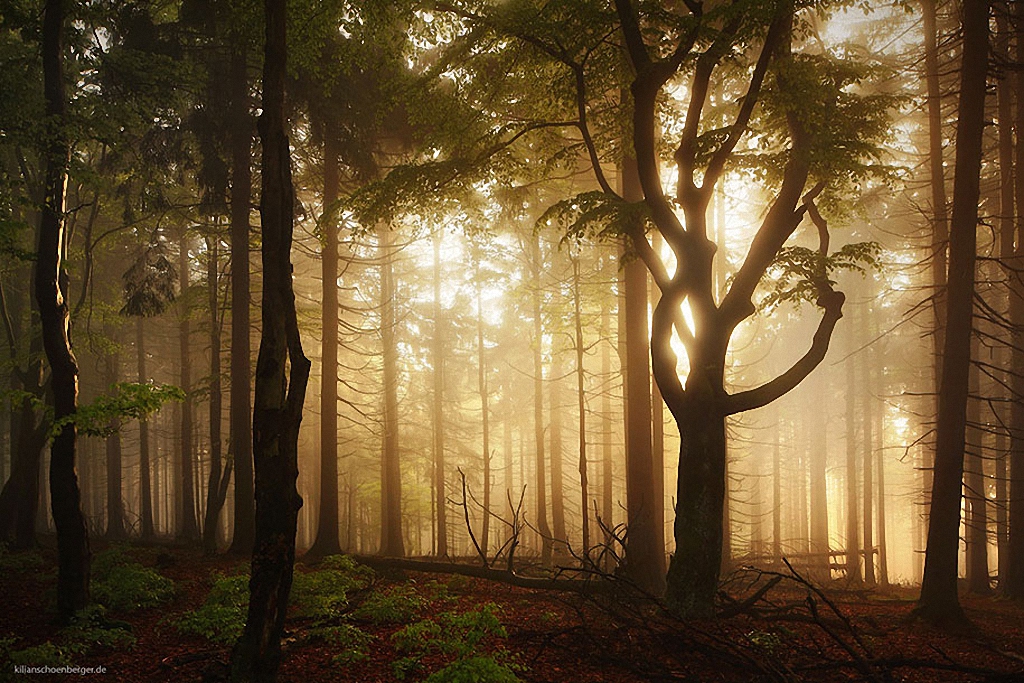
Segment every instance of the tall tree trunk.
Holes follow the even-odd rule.
[[[181,484],[179,505],[181,512],[180,519],[181,525],[177,531],[178,537],[187,541],[194,541],[199,537],[195,507],[196,494],[194,484],[194,474],[195,460],[193,450],[193,398],[191,394],[191,357],[190,338],[191,334],[190,313],[186,294],[190,280],[189,239],[183,227],[179,251],[179,275],[180,279],[179,314],[180,370],[179,381],[180,387],[185,394],[185,400],[180,406],[180,464]]]
[[[886,496],[885,445],[885,412],[884,407],[876,412],[877,421],[876,430],[878,441],[878,445],[875,451],[877,484],[876,497],[876,523],[878,554],[878,566],[877,583],[884,589],[888,589],[889,585],[888,557],[887,548]],[[878,365],[873,365],[872,369],[875,379],[875,388],[884,396],[889,394],[884,383],[884,375]],[[873,321],[871,327],[872,338],[877,338],[879,334],[877,327],[877,323]]]
[[[855,359],[848,356],[845,361],[846,369],[846,474],[845,478],[846,506],[846,568],[847,580],[852,584],[860,584],[862,580],[861,566],[860,535],[858,520],[858,502],[859,496],[856,435],[857,428]]]
[[[870,366],[874,359],[869,347],[864,351],[861,365],[864,393],[864,407],[862,413],[863,437],[863,487],[862,524],[865,561],[864,568],[864,581],[867,586],[874,586],[876,582],[875,575],[875,557],[873,527],[873,488],[874,478],[873,471],[875,447],[873,424],[873,416],[874,412],[873,399],[875,388],[872,384]],[[863,322],[863,313],[859,316]]]
[[[401,558],[405,554],[402,527],[402,504],[398,425],[398,381],[395,298],[396,291],[394,281],[390,229],[382,224],[378,229],[378,239],[381,263],[381,287],[380,292],[382,353],[383,357],[383,429],[381,481],[381,555]]]
[[[555,542],[554,551],[557,556],[567,556],[567,536],[564,500],[564,467],[562,429],[562,399],[561,382],[563,374],[562,351],[558,346],[557,340],[552,338],[552,358],[551,375],[549,379],[550,399],[549,413],[550,417],[550,444],[552,527]]]
[[[945,319],[952,324],[946,330],[939,396],[935,464],[924,577],[917,613],[930,621],[939,622],[964,618],[957,594],[957,569],[968,377],[970,365],[970,344],[975,275],[979,190],[984,122],[989,33],[989,3],[985,0],[965,0],[963,8],[963,54],[957,130],[953,209],[950,233],[950,257]]]
[[[964,491],[966,506],[966,561],[968,590],[976,594],[987,594],[990,590],[988,565],[987,514],[984,471],[984,461],[982,455],[981,407],[977,398],[980,394],[980,379],[978,366],[972,363],[969,375],[969,393],[966,411]],[[978,358],[979,345],[977,336],[971,336],[971,358]]]
[[[614,528],[613,482],[613,465],[611,389],[612,380],[611,367],[611,350],[610,309],[607,300],[602,300],[601,319],[601,373],[602,381],[605,386],[602,392],[601,410],[602,414],[602,461],[601,521],[608,531]],[[606,532],[603,541],[607,546],[611,547],[612,539],[610,533]]]
[[[573,274],[572,284],[573,294],[574,341],[576,360],[578,424],[578,468],[581,486],[582,548],[582,553],[585,558],[589,552],[590,542],[589,484],[588,472],[586,402],[584,361],[585,353],[582,317],[580,258],[580,254],[576,254],[572,260]]]
[[[119,418],[113,418],[110,425],[113,431],[105,440],[106,462],[106,538],[114,540],[124,539],[125,533],[122,481],[122,446],[120,429],[121,425]],[[105,358],[107,384],[112,387],[119,381],[120,367],[120,357],[116,351]]]
[[[1015,228],[1014,127],[1014,84],[1008,72],[1001,72],[997,87],[999,184],[998,253],[1007,289],[1006,314],[1011,326],[1009,333],[1011,345],[1014,337],[1012,302],[1019,290],[1017,277],[1013,269]],[[1008,483],[1009,433],[1001,428],[996,431],[995,458],[997,569],[998,585],[1001,591],[1006,585],[1007,575],[1009,531],[1007,509],[1009,488]],[[1009,61],[1011,34],[1009,16],[1001,12],[996,15],[1000,39],[999,54]],[[1014,372],[999,372],[996,379],[1000,394],[1009,405],[1015,403],[1012,389]],[[1006,364],[1012,359],[1012,348],[998,349],[995,365],[1000,368],[1013,367]],[[993,408],[996,425],[1009,425],[1010,412],[997,404]],[[1020,115],[1024,119],[1024,109]],[[1024,180],[1021,185],[1024,192]]]
[[[820,423],[812,424],[809,464],[810,468],[810,552],[814,555],[813,568],[818,579],[823,581],[830,579],[830,555],[827,482],[828,448],[827,433],[827,425]],[[828,405],[828,374],[823,367],[814,379],[814,392],[808,394],[814,397],[816,406]]]
[[[663,497],[655,490],[654,459],[652,455],[651,380],[648,322],[647,268],[639,258],[630,256],[624,266],[624,292],[627,412],[626,467],[628,538],[625,561],[628,574],[641,587],[658,595],[665,589],[664,534],[657,526],[657,507],[662,506]],[[622,195],[628,201],[643,200],[635,160],[628,157],[623,158]],[[721,535],[715,544],[716,564],[721,560]],[[722,524],[720,505],[717,509],[719,517],[715,525],[720,535]],[[676,554],[687,551],[677,547]]]
[[[67,285],[62,260],[66,252],[65,205],[70,146],[65,136],[65,105],[63,59],[64,0],[47,0],[43,16],[42,46],[44,89],[48,119],[56,124],[48,147],[45,176],[45,194],[42,209],[35,277],[35,294],[41,320],[43,344],[51,372],[51,383],[55,422],[74,417],[77,410],[78,386],[78,365],[71,346]],[[57,529],[58,561],[57,606],[59,617],[65,622],[88,603],[90,551],[87,527],[81,507],[81,495],[75,470],[76,448],[76,426],[72,423],[63,424],[52,441],[49,477],[52,515]]]
[[[1024,71],[1017,70],[1014,82],[1018,100],[1015,115],[1016,140],[1014,186],[1016,206],[1016,245],[1012,253],[1013,257],[1008,266],[1010,273],[1009,317],[1011,322],[1010,365],[1010,391],[1013,399],[1010,404],[1009,429],[1010,436],[1008,508],[1005,581],[1000,584],[1001,591],[1009,598],[1024,602],[1024,374],[1020,371],[1024,366],[1024,287],[1019,276],[1024,262],[1024,138],[1021,134],[1024,128]],[[1024,3],[1014,3],[1014,16],[1016,20],[1016,61],[1024,60]],[[1010,234],[1006,251],[1014,238]]]
[[[221,436],[222,406],[220,306],[219,301],[219,236],[207,238],[207,275],[210,335],[210,352],[211,356],[209,398],[210,471],[208,481],[206,507],[203,528],[203,547],[207,554],[215,554],[217,547],[219,522],[231,471],[231,465],[224,466],[222,459],[222,440]]]
[[[139,459],[141,540],[151,542],[155,537],[153,510],[152,479],[149,440],[149,420],[144,417],[139,420],[139,442],[140,454]],[[136,345],[138,380],[141,384],[149,381],[147,374],[144,328],[144,318],[140,315],[136,320]]]
[[[534,390],[534,415],[536,478],[536,486],[537,528],[541,536],[542,565],[546,567],[551,566],[552,556],[552,542],[551,531],[548,525],[544,445],[543,378],[543,335],[541,275],[542,267],[540,235],[535,235],[531,253],[531,270],[533,289],[532,295],[533,319]]]
[[[231,274],[231,313],[229,439],[234,467],[233,535],[230,550],[231,554],[247,554],[252,551],[255,535],[252,435],[251,418],[252,413],[251,390],[250,294],[249,250],[252,179],[251,167],[252,123],[249,107],[248,55],[243,36],[234,36],[230,69],[231,76],[230,111],[231,125],[230,142],[232,164],[230,222]]]
[[[777,566],[782,566],[782,525],[781,521],[782,511],[782,502],[781,491],[782,487],[781,474],[781,425],[777,408],[773,424],[774,440],[772,458],[773,505],[772,512],[773,543],[772,552],[772,563]]]
[[[650,384],[652,416],[651,415],[652,435],[652,462],[653,490],[656,498],[653,510],[654,518],[653,523],[658,531],[660,541],[664,546],[665,536],[665,447],[664,402],[656,381],[652,374]],[[653,282],[649,282],[651,311],[656,307],[660,296],[657,286]],[[652,241],[655,252],[661,256],[661,235],[655,234]],[[723,558],[731,556],[731,550],[723,548]],[[724,546],[727,546],[729,541],[727,533]],[[728,505],[726,505],[726,516],[728,516]]]
[[[256,533],[251,565],[250,596],[245,629],[232,654],[232,677],[233,681],[274,682],[281,657],[280,644],[292,581],[298,512],[303,504],[295,485],[298,475],[298,439],[310,363],[303,354],[296,313],[292,279],[291,251],[294,209],[294,194],[284,104],[286,69],[285,3],[280,0],[265,0],[266,47],[263,82],[263,110],[258,123],[263,148],[261,214],[263,285],[261,338],[257,362],[253,422],[256,507]]]
[[[444,323],[441,301],[441,249],[444,231],[438,229],[433,238],[434,259],[433,268],[433,311],[434,321],[432,357],[433,367],[433,413],[432,417],[433,455],[433,492],[436,530],[435,539],[437,557],[449,557],[447,528],[445,470],[444,380],[444,348],[445,342],[443,328]]]
[[[484,326],[481,289],[480,259],[478,255],[474,260],[476,286],[477,330],[477,339],[478,391],[481,403],[482,439],[483,476],[483,496],[482,529],[480,535],[480,545],[485,557],[487,557],[489,545],[490,513],[492,477],[490,443],[490,420],[489,393],[487,377],[486,355],[484,341]]]
[[[339,378],[338,353],[339,302],[338,297],[339,244],[338,231],[339,159],[338,141],[333,130],[327,130],[325,134],[323,170],[324,177],[323,214],[321,220],[322,241],[322,303],[321,318],[322,332],[319,504],[316,538],[308,553],[313,557],[322,557],[342,552],[339,537],[338,428],[338,388]]]

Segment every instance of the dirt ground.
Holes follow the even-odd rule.
[[[962,602],[973,626],[957,633],[938,630],[911,618],[915,595],[912,590],[854,591],[831,587],[820,591],[786,578],[749,606],[743,602],[773,577],[744,572],[725,585],[735,603],[723,598],[723,610],[733,614],[712,620],[680,622],[648,601],[625,598],[625,591],[596,596],[524,588],[476,578],[405,571],[378,575],[377,588],[402,585],[418,590],[444,582],[448,611],[459,612],[492,602],[508,637],[481,645],[482,650],[498,647],[515,660],[517,677],[528,682],[617,683],[655,681],[703,682],[734,681],[953,681],[1024,682],[1024,608],[994,597],[965,597]],[[157,607],[107,615],[130,625],[136,644],[127,648],[97,648],[73,659],[74,665],[106,667],[105,681],[144,682],[214,680],[230,649],[178,631],[174,620],[204,603],[214,575],[236,573],[246,566],[242,558],[205,557],[196,549],[160,548],[131,549],[133,556],[175,582],[174,600]],[[296,683],[351,682],[369,683],[399,680],[394,664],[401,656],[392,637],[401,625],[359,623],[370,636],[360,660],[338,664],[333,646],[300,637],[306,624],[298,617],[289,620],[279,681]],[[52,550],[43,549],[41,566],[0,568],[0,638],[14,639],[15,649],[38,645],[58,637],[52,609],[55,558]],[[444,654],[431,654],[404,680],[421,681],[444,664]],[[48,676],[15,676],[12,680],[44,679]],[[12,671],[10,662],[3,662],[4,672]]]

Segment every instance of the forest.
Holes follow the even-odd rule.
[[[401,681],[443,683],[798,681],[1024,681],[1024,1],[1010,0],[0,0],[0,682],[96,675],[119,681]]]

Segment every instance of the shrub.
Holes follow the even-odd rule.
[[[297,572],[294,576],[292,591],[292,600],[300,615],[320,621],[340,616],[349,605],[348,593],[368,586],[373,577],[373,572],[368,568],[357,564],[347,556],[335,555],[324,559],[318,570],[304,573]]]
[[[115,546],[96,555],[93,560],[91,590],[95,600],[109,609],[117,611],[125,611],[156,606],[172,599],[174,594],[174,585],[172,581],[152,569],[143,566],[132,558],[122,546]]]
[[[247,613],[249,596],[249,576],[244,574],[230,576],[216,575],[210,591],[203,605],[198,609],[177,619],[173,624],[180,632],[202,636],[214,642],[228,645],[234,643],[242,634]]]
[[[366,633],[354,625],[345,624],[334,626],[323,626],[312,629],[309,633],[310,638],[323,640],[338,649],[338,653],[332,658],[335,664],[343,665],[364,660],[368,656],[367,647],[375,639],[373,635]]]
[[[424,656],[435,653],[454,660],[425,679],[428,683],[515,683],[520,680],[515,672],[521,669],[511,654],[499,646],[492,655],[477,652],[485,639],[505,639],[507,632],[498,619],[498,607],[490,602],[475,610],[467,612],[444,612],[409,625],[392,635],[397,651],[409,654],[393,663],[394,674],[400,679],[419,669]]]
[[[418,594],[415,587],[407,585],[396,585],[381,591],[375,591],[353,612],[353,616],[376,624],[391,623],[405,624],[411,622],[428,604],[428,600]]]

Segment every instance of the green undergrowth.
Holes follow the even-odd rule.
[[[464,612],[446,611],[412,623],[393,634],[392,639],[396,649],[404,655],[393,663],[393,670],[399,680],[423,673],[424,659],[430,655],[438,655],[448,663],[440,669],[429,674],[423,679],[424,683],[515,683],[521,680],[517,674],[524,669],[514,656],[499,643],[508,636],[498,617],[499,607],[492,603],[487,603],[474,610]]]
[[[97,653],[129,648],[135,644],[136,640],[128,623],[108,618],[106,609],[102,605],[93,604],[77,613],[68,625],[60,630],[53,639],[37,645],[20,648],[17,638],[0,638],[0,682],[17,680],[13,667],[21,665],[38,667],[45,666],[56,667],[73,665],[76,658]]]
[[[43,568],[44,562],[41,554],[36,549],[19,551],[15,551],[8,548],[7,544],[0,542],[0,571],[15,573],[24,573],[36,571]]]
[[[92,561],[90,590],[94,600],[112,611],[126,612],[144,608],[155,607],[171,600],[174,595],[174,583],[151,568],[145,567],[134,558],[126,546],[114,546],[95,555]]]

